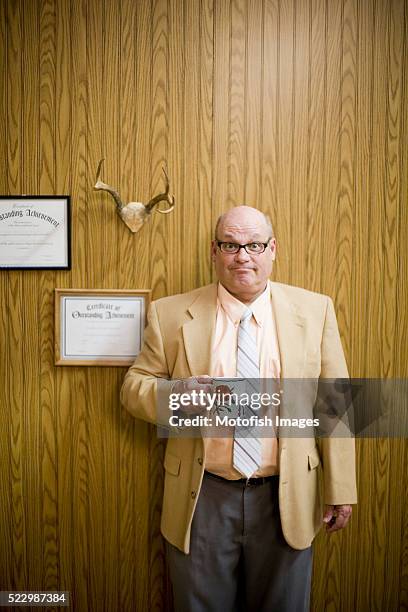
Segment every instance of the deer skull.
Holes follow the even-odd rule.
[[[116,204],[118,214],[130,230],[134,233],[140,230],[151,214],[155,207],[159,202],[164,201],[169,204],[169,208],[165,210],[156,209],[158,213],[165,214],[169,213],[173,210],[175,203],[175,199],[173,195],[169,195],[169,180],[165,169],[163,168],[166,183],[165,192],[157,195],[150,200],[146,205],[140,202],[131,202],[126,205],[124,205],[118,193],[114,188],[99,180],[101,169],[104,159],[101,159],[98,165],[96,176],[96,183],[93,190],[103,190],[108,192],[113,198]]]

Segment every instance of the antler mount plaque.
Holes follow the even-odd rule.
[[[174,209],[175,201],[174,196],[169,194],[169,180],[166,172],[164,168],[163,169],[166,184],[164,193],[159,194],[155,196],[146,204],[139,202],[130,202],[124,205],[117,190],[99,179],[104,158],[99,161],[96,176],[96,183],[93,189],[107,191],[113,198],[116,204],[117,212],[122,220],[133,233],[138,232],[148,219],[156,206],[159,202],[164,201],[170,206],[164,210],[156,209],[158,213],[165,214],[169,213]]]

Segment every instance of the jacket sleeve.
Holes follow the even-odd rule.
[[[346,398],[343,394],[341,399],[344,403],[345,408],[337,425],[328,437],[323,437],[320,442],[323,466],[324,486],[324,502],[331,505],[352,504],[357,502],[356,474],[355,461],[355,441],[348,425],[348,418],[349,410],[347,410]],[[321,378],[326,380],[333,389],[335,395],[335,388],[334,381],[340,379],[348,379],[349,377],[332,300],[328,297],[321,344]]]
[[[142,350],[126,374],[121,390],[120,398],[123,405],[132,415],[143,420],[169,428],[168,419],[168,410],[158,409],[158,405],[164,407],[173,383],[169,378],[169,373],[160,326],[155,303],[153,302],[150,306],[148,313],[148,324],[145,330]]]

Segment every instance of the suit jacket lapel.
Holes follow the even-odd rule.
[[[277,284],[271,282],[272,309],[274,314],[279,347],[281,368],[281,377],[280,386],[284,392],[280,406],[279,413],[282,418],[297,416],[290,413],[293,409],[292,398],[292,393],[297,389],[297,385],[288,380],[301,378],[304,370],[305,340],[305,320],[298,312],[298,307],[286,294],[283,288]],[[279,447],[282,452],[291,442],[291,431],[281,426],[279,430]]]
[[[305,341],[305,319],[299,314],[297,305],[288,298],[281,286],[271,281],[271,288],[272,304],[275,320],[280,354],[281,370],[281,375],[282,379],[289,378],[301,378],[304,367]]]
[[[200,294],[196,301],[187,309],[192,319],[183,325],[183,336],[187,360],[191,375],[193,376],[209,374],[211,365],[211,352],[212,340],[215,328],[217,297],[217,285],[213,284]]]

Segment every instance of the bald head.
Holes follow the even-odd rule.
[[[234,228],[243,224],[249,227],[256,227],[260,229],[265,229],[265,234],[266,238],[274,237],[272,225],[267,215],[252,207],[244,205],[236,206],[220,216],[217,221],[215,229],[215,238],[217,239],[221,232],[228,231],[228,228]]]
[[[266,288],[268,279],[271,273],[276,250],[276,244],[269,219],[261,211],[245,205],[235,207],[222,215],[217,221],[215,233],[215,238],[212,242],[212,258],[219,281],[232,295],[242,302],[248,304],[254,301]],[[246,248],[255,244],[253,243],[261,243],[259,251],[254,251]],[[224,247],[226,242],[233,246],[231,252]]]

